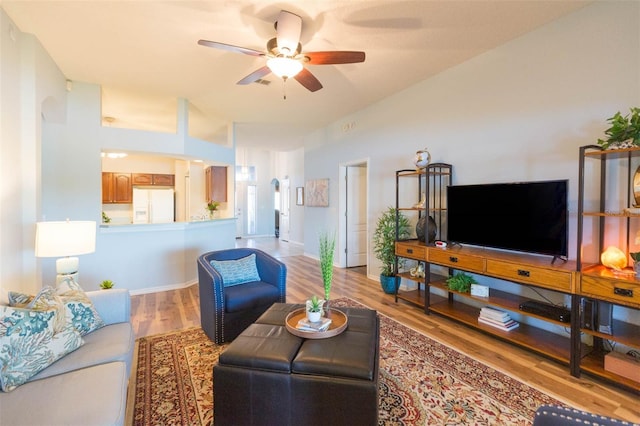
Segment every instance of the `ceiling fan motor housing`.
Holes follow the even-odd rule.
[[[300,54],[302,47],[300,43],[298,43],[297,47],[295,52],[281,51],[277,44],[277,38],[273,38],[268,41],[267,46],[267,51],[275,56],[279,56],[294,57]]]

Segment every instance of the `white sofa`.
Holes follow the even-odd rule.
[[[128,290],[120,289],[92,291],[86,292],[104,322],[105,326],[84,336],[84,345],[63,357],[31,378],[28,382],[8,393],[0,392],[0,425],[40,425],[55,426],[124,425],[128,383],[135,343],[135,339],[130,320],[130,296]]]

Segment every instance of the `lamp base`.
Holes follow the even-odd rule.
[[[56,276],[56,288],[59,288],[61,284],[67,281],[70,281],[74,283],[78,283],[78,272],[73,272],[75,273],[67,274],[62,274],[58,273]]]
[[[56,270],[57,274],[72,274],[78,272],[79,261],[78,257],[63,257],[65,258],[60,258],[56,260]]]

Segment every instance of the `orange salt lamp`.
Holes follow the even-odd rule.
[[[627,257],[623,251],[618,248],[614,246],[609,246],[601,255],[600,260],[603,265],[614,270],[620,270],[624,269],[627,265]]]

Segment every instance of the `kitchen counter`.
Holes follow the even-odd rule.
[[[108,224],[102,223],[99,227],[100,233],[133,232],[143,232],[147,231],[151,232],[173,230],[186,230],[195,228],[216,226],[221,225],[226,225],[230,222],[235,222],[236,218],[232,217],[233,218],[218,218],[185,222],[159,223],[122,223]]]

